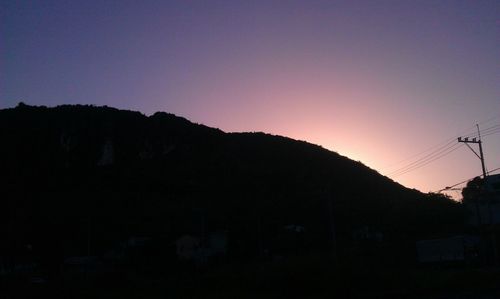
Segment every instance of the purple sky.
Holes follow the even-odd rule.
[[[443,154],[442,158],[393,179],[405,185],[425,192],[434,191],[481,173],[480,161],[464,146],[446,155],[453,147],[445,141],[474,130],[476,122],[485,130],[484,149],[489,170],[500,167],[500,81],[500,1],[243,1],[52,1],[0,1],[0,108],[13,107],[20,101],[33,105],[86,104],[105,105],[151,113],[158,111],[167,111],[227,131],[262,131],[310,141],[362,162],[384,174],[389,174],[424,157],[415,155],[429,148],[436,150],[443,144],[443,150],[430,157],[427,161]]]

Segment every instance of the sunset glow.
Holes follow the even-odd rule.
[[[483,140],[487,166],[490,170],[500,167],[500,138],[495,129],[500,123],[500,37],[499,33],[500,1],[149,1],[145,3],[132,1],[41,1],[37,2],[5,1],[1,4],[0,49],[0,108],[12,107],[21,101],[33,105],[90,104],[137,110],[147,114],[165,111],[229,132],[261,131],[307,141],[337,152],[385,174],[409,164],[418,158],[417,154],[453,138],[475,132],[476,122],[482,129],[493,128]],[[464,146],[423,167],[393,178],[397,182],[424,192],[435,191],[481,174],[480,161]]]

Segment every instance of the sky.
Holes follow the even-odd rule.
[[[346,1],[256,1],[189,1],[138,1],[120,0],[52,1],[14,1],[0,0],[0,108],[14,107],[21,101],[29,105],[94,104],[140,111],[147,115],[162,110],[227,132],[260,131],[315,143],[366,165],[404,185],[424,192],[435,191],[481,174],[480,160],[464,144],[456,142],[456,137],[472,134],[477,123],[483,132],[483,147],[487,169],[500,168],[500,0],[459,1],[354,0]],[[459,191],[451,191],[450,196],[459,197]]]

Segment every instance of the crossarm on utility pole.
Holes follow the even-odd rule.
[[[482,170],[483,174],[483,178],[486,178],[487,174],[485,165],[485,161],[482,146],[481,136],[479,128],[479,126],[477,123],[478,137],[479,138],[472,138],[470,141],[467,137],[465,138],[459,137],[457,142],[464,143],[471,149],[471,150],[481,161]],[[470,143],[474,143],[479,145],[479,154],[468,144]]]

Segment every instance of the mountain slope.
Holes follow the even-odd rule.
[[[460,222],[460,207],[445,198],[408,189],[392,181],[360,163],[306,142],[260,133],[229,133],[193,123],[174,115],[161,112],[148,117],[139,113],[106,107],[81,106],[35,107],[20,104],[17,108],[0,110],[1,165],[4,188],[2,226],[14,247],[29,243],[45,243],[46,238],[52,240],[64,255],[80,253],[89,224],[94,229],[95,251],[104,251],[132,235],[163,236],[173,239],[184,233],[202,234],[207,231],[226,230],[231,234],[235,255],[255,255],[259,246],[270,246],[286,225],[293,224],[306,227],[309,247],[320,248],[329,245],[333,220],[337,237],[352,244],[355,232],[366,228],[383,233],[386,240],[414,240],[418,237],[456,230]]]

